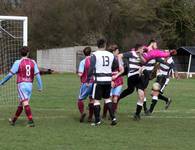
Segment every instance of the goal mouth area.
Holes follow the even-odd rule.
[[[12,66],[16,60],[20,59],[20,55],[19,50],[22,46],[27,46],[27,39],[28,31],[27,33],[28,24],[27,26],[28,21],[28,17],[16,16],[0,16],[0,80],[4,78],[9,72]],[[0,106],[15,106],[18,102],[18,98],[16,80],[16,76],[15,76],[6,83],[0,89]]]

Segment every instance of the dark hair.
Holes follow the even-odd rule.
[[[158,42],[154,39],[151,39],[148,43],[148,45],[147,45],[148,47],[151,43]]]
[[[135,48],[135,52],[136,51],[140,48],[144,46],[141,44],[136,44],[134,48]]]
[[[119,49],[117,45],[116,44],[113,44],[109,45],[107,49],[109,52],[113,52],[117,50],[118,49]]]
[[[102,48],[106,47],[106,45],[107,41],[104,39],[99,39],[97,42],[97,46],[98,48]]]
[[[90,56],[91,52],[91,47],[85,47],[83,50],[84,55],[86,56]]]
[[[21,56],[27,56],[30,51],[30,49],[26,46],[22,46],[24,47],[20,48],[20,51],[19,49]]]

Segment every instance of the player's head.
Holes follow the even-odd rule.
[[[19,50],[22,57],[28,56],[28,55],[30,51],[30,49],[26,46],[22,46],[24,47],[20,48],[20,50]]]
[[[85,47],[83,50],[84,55],[86,56],[90,56],[91,52],[91,47]]]
[[[157,43],[157,41],[153,39],[151,39],[148,44],[147,46],[151,46],[153,49],[157,49],[158,48]]]
[[[97,47],[100,48],[106,48],[107,41],[104,39],[99,39],[97,42]]]
[[[116,44],[112,44],[108,46],[107,50],[114,54],[116,57],[119,53],[119,49],[117,45]]]
[[[144,46],[141,44],[136,44],[134,48],[135,51],[138,52],[142,53],[143,51]]]

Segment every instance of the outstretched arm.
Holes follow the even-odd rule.
[[[0,81],[0,85],[4,85],[13,75],[14,74],[10,73]]]
[[[8,80],[12,78],[12,76],[18,72],[19,65],[19,61],[17,60],[16,60],[13,65],[9,73],[5,78],[4,76],[4,79],[0,81],[0,85],[1,85],[5,84]]]

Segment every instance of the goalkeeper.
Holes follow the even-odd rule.
[[[35,125],[33,121],[31,110],[29,103],[30,98],[32,93],[32,85],[35,75],[38,83],[38,90],[41,91],[42,91],[42,82],[38,67],[35,61],[29,58],[28,57],[29,51],[30,51],[28,47],[22,47],[20,50],[21,56],[23,57],[19,60],[16,60],[13,65],[11,69],[9,74],[2,80],[0,82],[0,86],[1,86],[7,82],[13,75],[17,74],[17,89],[18,93],[19,103],[17,110],[14,117],[9,119],[10,124],[14,126],[17,119],[19,117],[23,110],[24,108],[27,117],[28,119],[28,127],[34,127]]]

